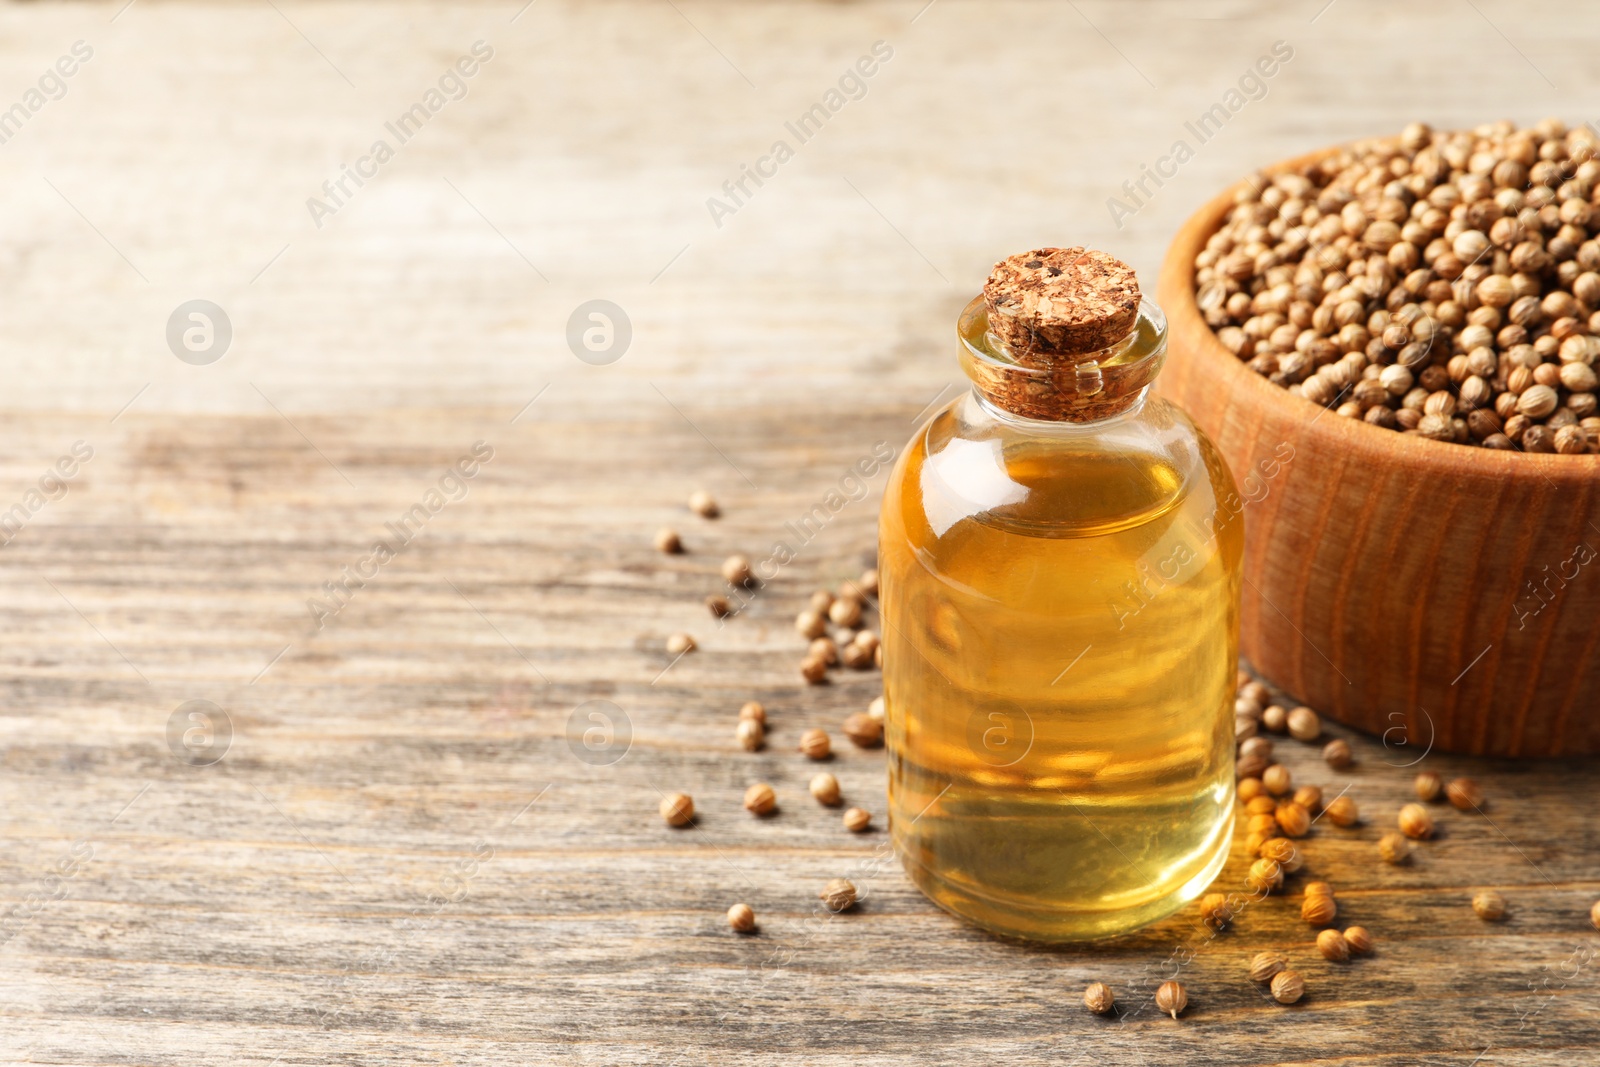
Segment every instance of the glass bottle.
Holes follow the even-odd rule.
[[[1083,940],[1119,935],[1168,915],[1203,892],[1225,862],[1234,818],[1234,701],[1243,523],[1232,477],[1210,440],[1176,406],[1147,394],[1166,354],[1166,319],[1154,304],[1138,297],[1135,281],[1124,332],[1088,351],[1023,352],[995,335],[984,295],[970,302],[958,322],[959,356],[974,388],[932,416],[916,433],[889,478],[880,523],[880,571],[891,830],[896,849],[913,882],[943,908],[999,934],[1045,941]]]

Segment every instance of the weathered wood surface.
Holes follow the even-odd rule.
[[[1309,838],[1310,868],[1339,887],[1343,918],[1375,932],[1377,955],[1341,967],[1319,961],[1293,895],[1250,906],[1232,931],[1212,939],[1187,914],[1117,944],[1053,951],[998,942],[945,917],[906,884],[878,832],[853,837],[805,796],[800,730],[837,724],[876,692],[870,672],[810,691],[798,684],[792,614],[810,589],[856,574],[871,555],[879,478],[720,630],[699,605],[727,551],[760,557],[880,439],[897,444],[954,372],[947,331],[997,253],[1078,239],[1122,250],[1151,279],[1168,233],[1209,192],[1250,165],[1422,116],[1444,123],[1594,113],[1600,77],[1586,53],[1600,15],[1559,4],[1223,4],[933,5],[533,4],[378,4],[178,5],[140,1],[112,21],[116,5],[11,6],[0,11],[1,100],[15,99],[79,38],[96,54],[1,150],[4,418],[0,425],[0,512],[81,439],[95,454],[1,551],[0,1061],[92,1064],[533,1063],[1595,1063],[1600,938],[1585,917],[1600,888],[1593,762],[1491,763],[1426,756],[1421,766],[1481,778],[1489,815],[1441,814],[1442,835],[1405,868],[1381,867],[1373,845],[1405,797],[1424,738],[1352,738],[1360,762],[1336,774],[1303,745],[1282,745],[1297,777],[1356,797],[1369,822]],[[1279,37],[1295,42],[1296,59],[1118,233],[1104,204]],[[303,203],[481,37],[496,57],[340,214],[315,230]],[[737,215],[714,227],[704,203],[881,38],[896,55]],[[480,439],[496,450],[475,479],[318,632],[305,607]],[[223,304],[236,328],[229,355],[206,368],[173,359],[161,334],[173,306],[197,296]],[[562,336],[571,309],[593,296],[617,300],[634,321],[633,347],[612,366],[584,366]],[[167,746],[168,717],[190,699],[224,707],[235,735],[220,763],[188,767]],[[565,738],[575,708],[612,700],[632,722],[627,754],[608,767],[579,760]],[[1289,949],[1312,988],[1301,1006],[1278,1008],[1242,977],[1243,961],[1265,946]],[[882,755],[843,747],[832,767],[852,800],[882,815]],[[733,709],[762,698],[775,723],[769,750],[751,756],[733,744]],[[824,918],[814,893],[835,875],[852,875],[868,894],[858,913]],[[1157,1016],[1147,997],[1175,967],[1191,992],[1183,1022]],[[673,833],[654,814],[660,790],[695,794],[699,826]],[[1078,996],[1096,978],[1113,984],[1127,1016],[1091,1018]],[[759,822],[738,807],[750,780],[775,784],[783,811]],[[1466,901],[1487,885],[1511,900],[1505,924],[1479,922]],[[730,935],[721,912],[742,898],[761,916],[758,937]],[[708,524],[681,506],[700,484],[718,493],[726,517]],[[662,558],[648,540],[664,522],[680,527],[691,552]],[[697,633],[703,649],[672,666],[661,643],[679,628]]]

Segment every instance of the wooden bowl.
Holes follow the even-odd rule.
[[[1159,279],[1159,300],[1169,319],[1170,353],[1158,390],[1187,410],[1220,447],[1240,485],[1246,523],[1241,650],[1266,678],[1320,712],[1385,739],[1398,763],[1420,757],[1428,747],[1476,755],[1545,756],[1600,753],[1600,513],[1600,457],[1508,452],[1436,442],[1346,418],[1287,392],[1254,372],[1220,343],[1197,309],[1193,261],[1234,203],[1231,189],[1190,217],[1171,244]],[[1293,168],[1318,158],[1315,154],[1271,169]]]

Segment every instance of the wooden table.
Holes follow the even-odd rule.
[[[1368,821],[1308,838],[1309,867],[1338,887],[1342,918],[1374,931],[1377,954],[1344,966],[1319,961],[1293,895],[1256,904],[1219,937],[1185,914],[1117,944],[1054,951],[999,942],[951,920],[909,887],[879,832],[852,836],[805,795],[799,731],[838,723],[876,694],[871,671],[804,688],[790,619],[810,590],[855,575],[872,559],[879,474],[725,627],[701,607],[727,552],[760,557],[878,441],[897,446],[956,378],[950,327],[995,257],[1033,244],[1083,242],[1120,252],[1151,280],[1168,234],[1210,191],[1256,164],[1421,117],[1443,124],[1600,115],[1594,12],[1559,3],[1183,3],[758,5],[664,2],[170,4],[115,2],[0,10],[0,104],[10,106],[81,39],[93,51],[0,149],[5,417],[0,426],[0,511],[25,506],[0,559],[6,609],[0,829],[0,1060],[84,1064],[540,1063],[1566,1064],[1597,1061],[1600,939],[1585,917],[1600,888],[1593,763],[1493,764],[1426,755],[1420,766],[1484,782],[1488,817],[1441,812],[1442,834],[1405,867],[1382,867],[1374,843],[1405,799],[1426,739],[1350,737],[1359,762],[1342,773],[1284,741],[1295,776],[1356,798]],[[1295,56],[1118,229],[1107,205],[1281,38]],[[223,307],[234,337],[215,363],[180,362],[163,336],[175,307],[198,298]],[[633,339],[614,363],[581,362],[565,339],[573,309],[595,298],[624,308]],[[1285,1010],[1244,979],[1244,960],[1270,946],[1294,956],[1311,994]],[[482,40],[494,53],[404,142],[385,131]],[[802,145],[788,130],[879,40],[894,50]],[[884,758],[841,741],[832,770],[882,826]],[[754,697],[771,711],[770,747],[747,755],[733,742],[734,709]],[[344,163],[373,174],[317,226],[306,203]],[[866,892],[857,912],[828,918],[816,890],[843,874]],[[674,833],[654,814],[661,792],[693,793],[699,825]],[[772,173],[729,213],[706,206],[745,164]],[[1191,1009],[1176,1023],[1147,1002],[1172,972],[1188,985]],[[317,627],[308,605],[349,569],[368,574]],[[752,780],[777,787],[781,814],[758,822],[738,807]],[[1115,987],[1123,1016],[1090,1017],[1079,998],[1091,979]],[[409,512],[420,531],[379,567],[370,547]],[[1511,901],[1507,922],[1484,924],[1467,904],[1485,886]],[[759,936],[731,935],[721,913],[741,899],[761,916]],[[689,516],[682,501],[702,485],[724,504],[716,523]],[[593,703],[629,728],[584,748]],[[43,476],[80,441],[94,453],[64,484]],[[494,452],[469,481],[445,475],[479,440]],[[665,558],[649,546],[661,524],[680,528],[689,553]],[[674,664],[663,640],[691,630],[702,648]],[[191,700],[214,704],[207,758]],[[378,137],[396,143],[383,164],[359,162]],[[786,137],[794,158],[761,162]],[[1241,853],[1219,884],[1241,884]]]

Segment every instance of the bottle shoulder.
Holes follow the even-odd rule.
[[[1005,418],[969,393],[936,412],[913,434],[886,489],[885,508],[898,507],[907,526],[926,526],[934,538],[967,520],[1050,537],[1095,536],[1153,521],[1197,492],[1208,501],[1233,495],[1233,481],[1215,446],[1179,407],[1159,398],[1149,398],[1134,412],[1091,424],[1051,423]]]

